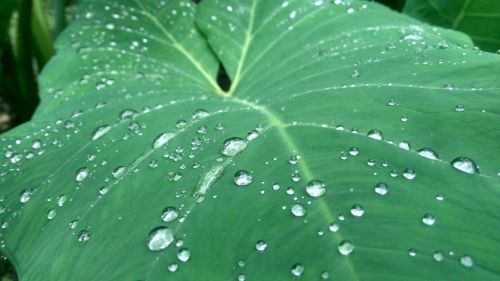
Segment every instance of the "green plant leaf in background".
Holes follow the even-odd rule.
[[[500,56],[473,49],[471,41],[461,33],[428,26],[376,4],[363,1],[227,1],[205,0],[196,5],[189,1],[89,1],[82,1],[77,18],[58,39],[58,55],[47,65],[40,80],[42,101],[32,121],[0,136],[3,159],[0,175],[2,251],[11,259],[23,281],[48,280],[378,280],[500,280],[499,238],[500,162],[500,121]],[[227,93],[215,81],[221,63],[232,82]]]
[[[493,52],[500,50],[500,2],[496,0],[429,0],[425,1],[417,0],[407,0],[403,12],[420,20],[444,27],[458,30],[467,33],[481,49]]]

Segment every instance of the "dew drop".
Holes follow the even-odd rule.
[[[314,197],[319,197],[325,194],[326,190],[325,185],[322,181],[318,180],[311,180],[306,186],[306,191],[309,196]]]
[[[89,175],[90,171],[87,167],[81,167],[76,173],[76,174],[75,178],[77,182],[81,182],[82,181]]]
[[[432,159],[430,160],[435,160],[439,159],[438,154],[437,156],[436,152],[431,149],[427,148],[426,148],[419,150],[418,153],[421,156],[425,158]]]
[[[478,173],[478,169],[475,163],[470,159],[466,157],[459,157],[455,159],[451,162],[451,163],[454,168],[458,170],[469,174],[473,174]]]
[[[249,185],[252,181],[252,176],[248,171],[244,170],[240,170],[234,174],[234,181],[236,185],[240,186],[244,186]]]
[[[169,263],[168,270],[171,272],[175,272],[178,268],[178,264],[176,263],[171,263],[170,265]]]
[[[174,236],[172,230],[166,227],[161,227],[154,229],[151,231],[147,245],[148,247],[151,251],[160,251],[166,249],[174,240]]]
[[[413,180],[416,176],[416,172],[413,170],[409,168],[408,168],[403,171],[403,177],[409,180]]]
[[[291,209],[292,214],[297,217],[301,217],[305,216],[307,211],[306,210],[303,205],[299,204],[294,204]]]
[[[242,152],[247,146],[247,141],[241,138],[237,137],[232,137],[225,140],[223,145],[222,154],[228,156],[234,156]]]
[[[365,212],[364,208],[360,205],[358,204],[356,204],[352,206],[350,211],[353,216],[357,217],[361,217],[363,216]]]
[[[433,254],[433,259],[436,261],[440,262],[444,260],[444,254],[442,252],[438,251]]]
[[[469,268],[473,266],[474,264],[472,257],[468,256],[469,255],[465,255],[460,258],[460,264],[464,266],[464,267],[468,267]]]
[[[127,169],[125,166],[120,166],[116,168],[115,168],[112,173],[112,176],[116,179],[120,178],[121,177],[126,173]]]
[[[178,260],[182,262],[187,262],[190,258],[191,253],[190,252],[187,248],[183,248],[178,251],[177,256]]]
[[[198,109],[193,113],[192,118],[192,119],[197,120],[203,119],[208,117],[209,115],[209,113],[204,109]]]
[[[90,240],[91,236],[91,235],[90,231],[87,230],[83,230],[79,232],[77,237],[78,241],[79,242],[84,243]]]
[[[388,194],[389,190],[388,185],[382,182],[380,182],[375,185],[374,190],[377,194],[384,196],[384,195]]]
[[[256,244],[255,246],[256,250],[260,252],[264,252],[266,249],[268,245],[267,244],[264,240],[259,240]]]
[[[341,242],[340,242],[338,246],[338,249],[339,253],[345,256],[346,256],[350,255],[353,251],[354,249],[354,245],[349,241],[345,240]]]
[[[92,140],[96,140],[100,138],[109,132],[112,128],[113,127],[109,125],[105,125],[97,128],[92,134]]]
[[[329,226],[329,230],[332,232],[334,232],[334,233],[338,231],[340,227],[339,226],[338,224],[332,222]]]
[[[435,224],[436,220],[434,216],[430,214],[425,214],[422,218],[422,222],[426,225],[431,226]]]
[[[157,136],[153,142],[153,148],[156,149],[157,149],[165,145],[171,140],[175,137],[175,134],[171,132],[165,132]]]
[[[32,196],[34,193],[33,189],[26,189],[21,192],[20,197],[19,199],[22,204],[27,203],[32,197]]]
[[[179,215],[178,211],[173,207],[168,207],[163,210],[161,218],[164,222],[170,222],[175,220]]]
[[[383,135],[382,134],[379,130],[374,129],[370,131],[369,131],[367,135],[369,137],[376,140],[381,140],[383,139]]]
[[[47,215],[47,219],[51,220],[55,218],[56,216],[56,211],[53,209],[52,209],[48,211]]]
[[[304,266],[302,264],[298,263],[297,263],[293,265],[291,271],[292,275],[296,276],[298,276],[296,277],[301,276],[304,271]]]
[[[415,249],[412,248],[408,250],[408,252],[409,256],[414,257],[418,254],[417,253]]]

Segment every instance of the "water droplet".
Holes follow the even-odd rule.
[[[127,168],[123,166],[118,166],[120,167],[115,168],[112,173],[112,176],[116,179],[120,178],[121,177],[126,173],[127,169]]]
[[[349,151],[349,154],[352,156],[357,156],[359,153],[359,151],[357,147],[351,147]]]
[[[361,205],[357,204],[356,204],[352,206],[350,211],[352,215],[356,217],[360,217],[364,215],[365,211],[363,207]]]
[[[298,155],[292,155],[291,157],[290,155],[289,162],[290,164],[295,165],[297,164],[299,159],[300,159],[300,156]]]
[[[86,230],[83,230],[79,232],[77,236],[78,242],[84,243],[90,240],[91,236],[91,235],[90,231]]]
[[[478,173],[478,169],[475,163],[470,159],[466,157],[459,157],[455,159],[451,162],[451,163],[454,168],[458,170],[469,174],[473,174]]]
[[[166,249],[174,240],[174,236],[172,230],[166,227],[159,227],[154,229],[153,229],[150,234],[148,243],[147,244],[148,248],[152,251],[160,251]]]
[[[247,141],[242,139],[243,138],[236,137],[232,137],[225,140],[223,145],[222,154],[228,156],[234,156],[238,154],[243,151],[246,147],[247,145]]]
[[[330,276],[329,272],[325,272],[327,271],[321,273],[321,278],[324,280],[328,279]]]
[[[415,249],[412,248],[408,250],[408,252],[409,256],[414,257],[418,254],[417,253]]]
[[[292,275],[297,276],[301,276],[304,271],[304,266],[302,264],[298,263],[297,263],[292,266],[292,270],[291,271]]]
[[[291,176],[292,181],[295,182],[299,182],[301,179],[301,177],[298,171],[294,171]]]
[[[168,207],[163,210],[161,218],[164,222],[170,222],[175,220],[179,215],[178,211],[173,207]]]
[[[326,190],[325,185],[322,181],[318,180],[311,180],[306,186],[306,193],[312,197],[319,197],[325,194]]]
[[[379,130],[374,129],[370,131],[369,131],[367,135],[369,137],[376,140],[381,140],[383,139],[383,135],[382,134]]]
[[[171,132],[166,132],[157,136],[153,142],[153,148],[156,149],[157,149],[165,145],[171,140],[175,137],[175,134]]]
[[[257,250],[257,251],[262,252],[264,252],[266,249],[268,245],[267,244],[264,240],[259,240],[256,244],[255,246]]]
[[[436,220],[434,216],[430,214],[425,214],[422,219],[422,222],[426,225],[431,226],[435,224]]]
[[[399,143],[399,147],[406,150],[410,150],[411,148],[411,146],[409,142],[403,141]]]
[[[190,252],[187,248],[183,248],[178,251],[177,256],[178,260],[182,262],[187,262],[190,258]]]
[[[340,228],[338,224],[332,222],[329,226],[329,230],[332,232],[337,232],[339,229]]]
[[[178,264],[176,263],[171,263],[170,265],[169,263],[168,270],[171,272],[175,272],[178,268]]]
[[[297,217],[301,217],[305,216],[307,211],[306,210],[303,206],[304,205],[298,204],[294,204],[291,209],[292,214]]]
[[[444,260],[444,254],[442,252],[438,251],[433,254],[433,259],[436,261],[440,262]]]
[[[129,119],[135,116],[138,113],[135,110],[131,109],[125,109],[119,113],[119,119],[122,120]]]
[[[432,159],[430,160],[435,160],[439,159],[438,155],[433,150],[428,148],[426,148],[419,150],[418,153],[421,156],[425,158]]]
[[[469,255],[465,255],[461,257],[460,260],[461,265],[466,266],[464,267],[469,267],[469,268],[473,266],[474,264],[472,257],[468,256]]]
[[[385,183],[381,182],[380,182],[375,185],[374,190],[377,194],[384,196],[385,195],[389,192],[389,188],[388,187]]]
[[[96,140],[100,138],[109,132],[112,128],[113,127],[109,125],[105,125],[97,128],[92,134],[92,140]]]
[[[416,172],[413,170],[409,168],[408,168],[403,171],[403,175],[406,179],[411,180],[413,180],[416,176]]]
[[[65,203],[67,200],[67,196],[63,194],[62,194],[58,196],[57,201],[57,206],[62,207]]]
[[[31,198],[34,193],[33,189],[26,189],[21,192],[20,197],[19,199],[22,204],[27,203]]]
[[[76,176],[75,178],[77,182],[81,182],[82,181],[90,174],[90,170],[86,167],[82,167],[76,172]]]
[[[249,185],[252,181],[252,175],[248,172],[245,170],[240,170],[234,174],[234,181],[236,185],[240,186],[244,186]]]
[[[341,242],[340,242],[338,246],[338,249],[339,253],[345,256],[349,255],[353,252],[354,248],[354,245],[349,241],[345,240]]]
[[[192,118],[192,119],[197,120],[203,119],[208,117],[209,115],[209,113],[204,109],[198,109],[193,113]]]
[[[56,216],[56,211],[54,209],[50,209],[52,210],[49,210],[47,214],[47,218],[50,220],[54,219]]]

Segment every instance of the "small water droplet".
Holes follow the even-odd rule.
[[[358,204],[356,204],[352,206],[350,211],[353,216],[357,217],[361,217],[363,216],[365,212],[364,208],[360,205]]]
[[[434,216],[430,214],[425,214],[422,218],[422,222],[426,225],[431,226],[435,224],[436,220]]]
[[[438,251],[433,254],[433,259],[436,261],[440,262],[444,260],[444,254],[442,252]]]
[[[408,252],[409,256],[414,257],[418,254],[417,253],[415,249],[412,248],[408,250]]]
[[[171,132],[165,132],[157,136],[153,142],[153,148],[156,149],[157,149],[165,145],[171,140],[175,137],[175,134]]]
[[[296,277],[301,276],[304,271],[304,266],[302,264],[298,263],[297,263],[293,265],[291,271],[292,275],[296,276],[298,276]]]
[[[77,182],[81,182],[82,181],[90,174],[90,170],[86,167],[81,167],[76,173],[76,174],[75,178]]]
[[[259,240],[256,244],[255,246],[257,251],[262,252],[264,252],[266,249],[268,245],[267,244],[264,240]]]
[[[338,246],[338,249],[339,253],[345,256],[349,255],[353,252],[354,248],[354,245],[349,241],[345,240],[341,242],[340,242]]]
[[[160,251],[166,249],[174,240],[174,236],[172,230],[166,227],[160,227],[156,228],[151,231],[147,245],[150,250],[153,251]]]
[[[329,225],[329,230],[332,232],[337,232],[339,229],[340,228],[339,225],[333,222]]]
[[[25,189],[20,193],[20,197],[19,199],[22,204],[27,203],[31,198],[34,193],[34,190],[32,189]]]
[[[469,267],[469,268],[473,266],[474,264],[472,257],[468,256],[469,255],[465,255],[461,257],[460,260],[461,265],[463,265],[465,267]]]
[[[97,128],[92,134],[92,140],[96,140],[100,138],[109,132],[112,128],[113,127],[109,125],[105,125]]]
[[[209,113],[204,109],[198,109],[193,113],[192,118],[192,119],[197,120],[203,119],[208,117],[209,115]]]
[[[306,193],[312,197],[319,197],[325,194],[326,190],[325,185],[322,181],[318,180],[311,180],[306,186]]]
[[[79,242],[84,243],[90,240],[91,236],[91,235],[90,231],[86,230],[81,230],[83,231],[80,231],[77,237],[78,241]]]
[[[374,190],[377,194],[384,196],[385,195],[389,192],[389,188],[388,188],[387,184],[383,183],[384,182],[380,182],[375,185]]]
[[[120,178],[121,177],[126,173],[127,169],[125,166],[120,166],[116,168],[115,168],[112,173],[112,176],[116,179]]]
[[[435,160],[439,159],[439,158],[436,152],[431,149],[427,148],[423,148],[425,149],[420,149],[418,152],[419,155],[425,158],[432,159],[430,160]]]
[[[50,209],[52,210],[49,210],[47,214],[47,218],[50,220],[54,219],[56,216],[56,211],[54,209]]]
[[[247,141],[241,138],[237,137],[232,137],[225,140],[223,145],[222,154],[228,156],[234,156],[242,152],[247,146]]]
[[[179,215],[178,211],[173,207],[168,207],[163,210],[161,218],[164,222],[170,222],[175,220]]]
[[[187,248],[183,248],[178,251],[177,256],[178,260],[182,262],[187,262],[190,258],[191,253],[190,252]]]
[[[307,211],[306,210],[303,205],[299,204],[294,204],[291,209],[292,214],[297,217],[301,217],[305,216]]]
[[[409,180],[413,180],[416,176],[416,172],[413,170],[409,168],[406,168],[403,172],[403,177]]]
[[[176,263],[172,263],[168,265],[168,270],[171,272],[175,272],[178,268],[178,264]]]
[[[376,140],[381,140],[383,139],[383,135],[382,134],[379,130],[373,129],[369,131],[367,135],[369,137]]]
[[[240,170],[234,174],[234,181],[236,185],[240,186],[244,186],[249,185],[252,181],[252,176],[248,171],[244,170]]]

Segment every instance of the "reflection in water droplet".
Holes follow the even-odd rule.
[[[156,149],[157,149],[165,145],[172,139],[175,137],[175,134],[171,132],[165,132],[157,136],[153,142],[153,148]]]
[[[478,173],[478,169],[475,163],[470,159],[466,157],[459,157],[455,159],[451,163],[454,168],[458,170],[469,174],[473,174]]]
[[[306,210],[303,206],[304,205],[298,204],[294,204],[291,209],[292,214],[297,217],[301,217],[305,216],[307,211]]]
[[[354,245],[349,241],[345,240],[341,242],[340,242],[338,246],[338,249],[339,253],[345,256],[349,255],[353,252],[354,248]]]
[[[240,170],[234,174],[234,181],[236,185],[240,186],[244,186],[249,185],[252,181],[252,176],[248,171],[244,170]]]
[[[259,240],[256,244],[255,246],[257,250],[257,251],[262,252],[264,252],[266,249],[268,245],[267,244],[264,240]]]
[[[75,178],[77,182],[81,182],[82,181],[89,175],[90,171],[87,167],[81,167],[76,173],[76,174]]]
[[[292,266],[292,270],[291,271],[292,275],[297,276],[301,276],[304,271],[304,266],[302,264],[298,263],[297,263]]]
[[[460,260],[461,265],[463,265],[465,267],[472,267],[474,264],[472,257],[468,256],[469,255],[465,255],[461,257]]]
[[[177,218],[179,214],[175,207],[168,207],[163,210],[161,218],[164,222],[169,222],[173,221]]]
[[[228,156],[234,156],[238,154],[243,151],[246,147],[247,145],[247,141],[242,139],[243,138],[236,137],[232,137],[225,140],[223,145],[222,154]]]
[[[319,197],[325,194],[326,190],[325,185],[322,181],[318,180],[311,180],[306,186],[306,193],[312,197]]]
[[[166,227],[158,227],[160,228],[156,228],[151,231],[147,245],[150,250],[153,251],[160,251],[166,249],[174,240],[174,236],[172,230]]]
[[[435,224],[436,220],[434,216],[430,214],[425,214],[422,219],[422,222],[426,225],[431,226]]]
[[[184,262],[188,261],[190,258],[190,252],[187,248],[183,248],[179,250],[177,254],[177,257],[179,261]]]

